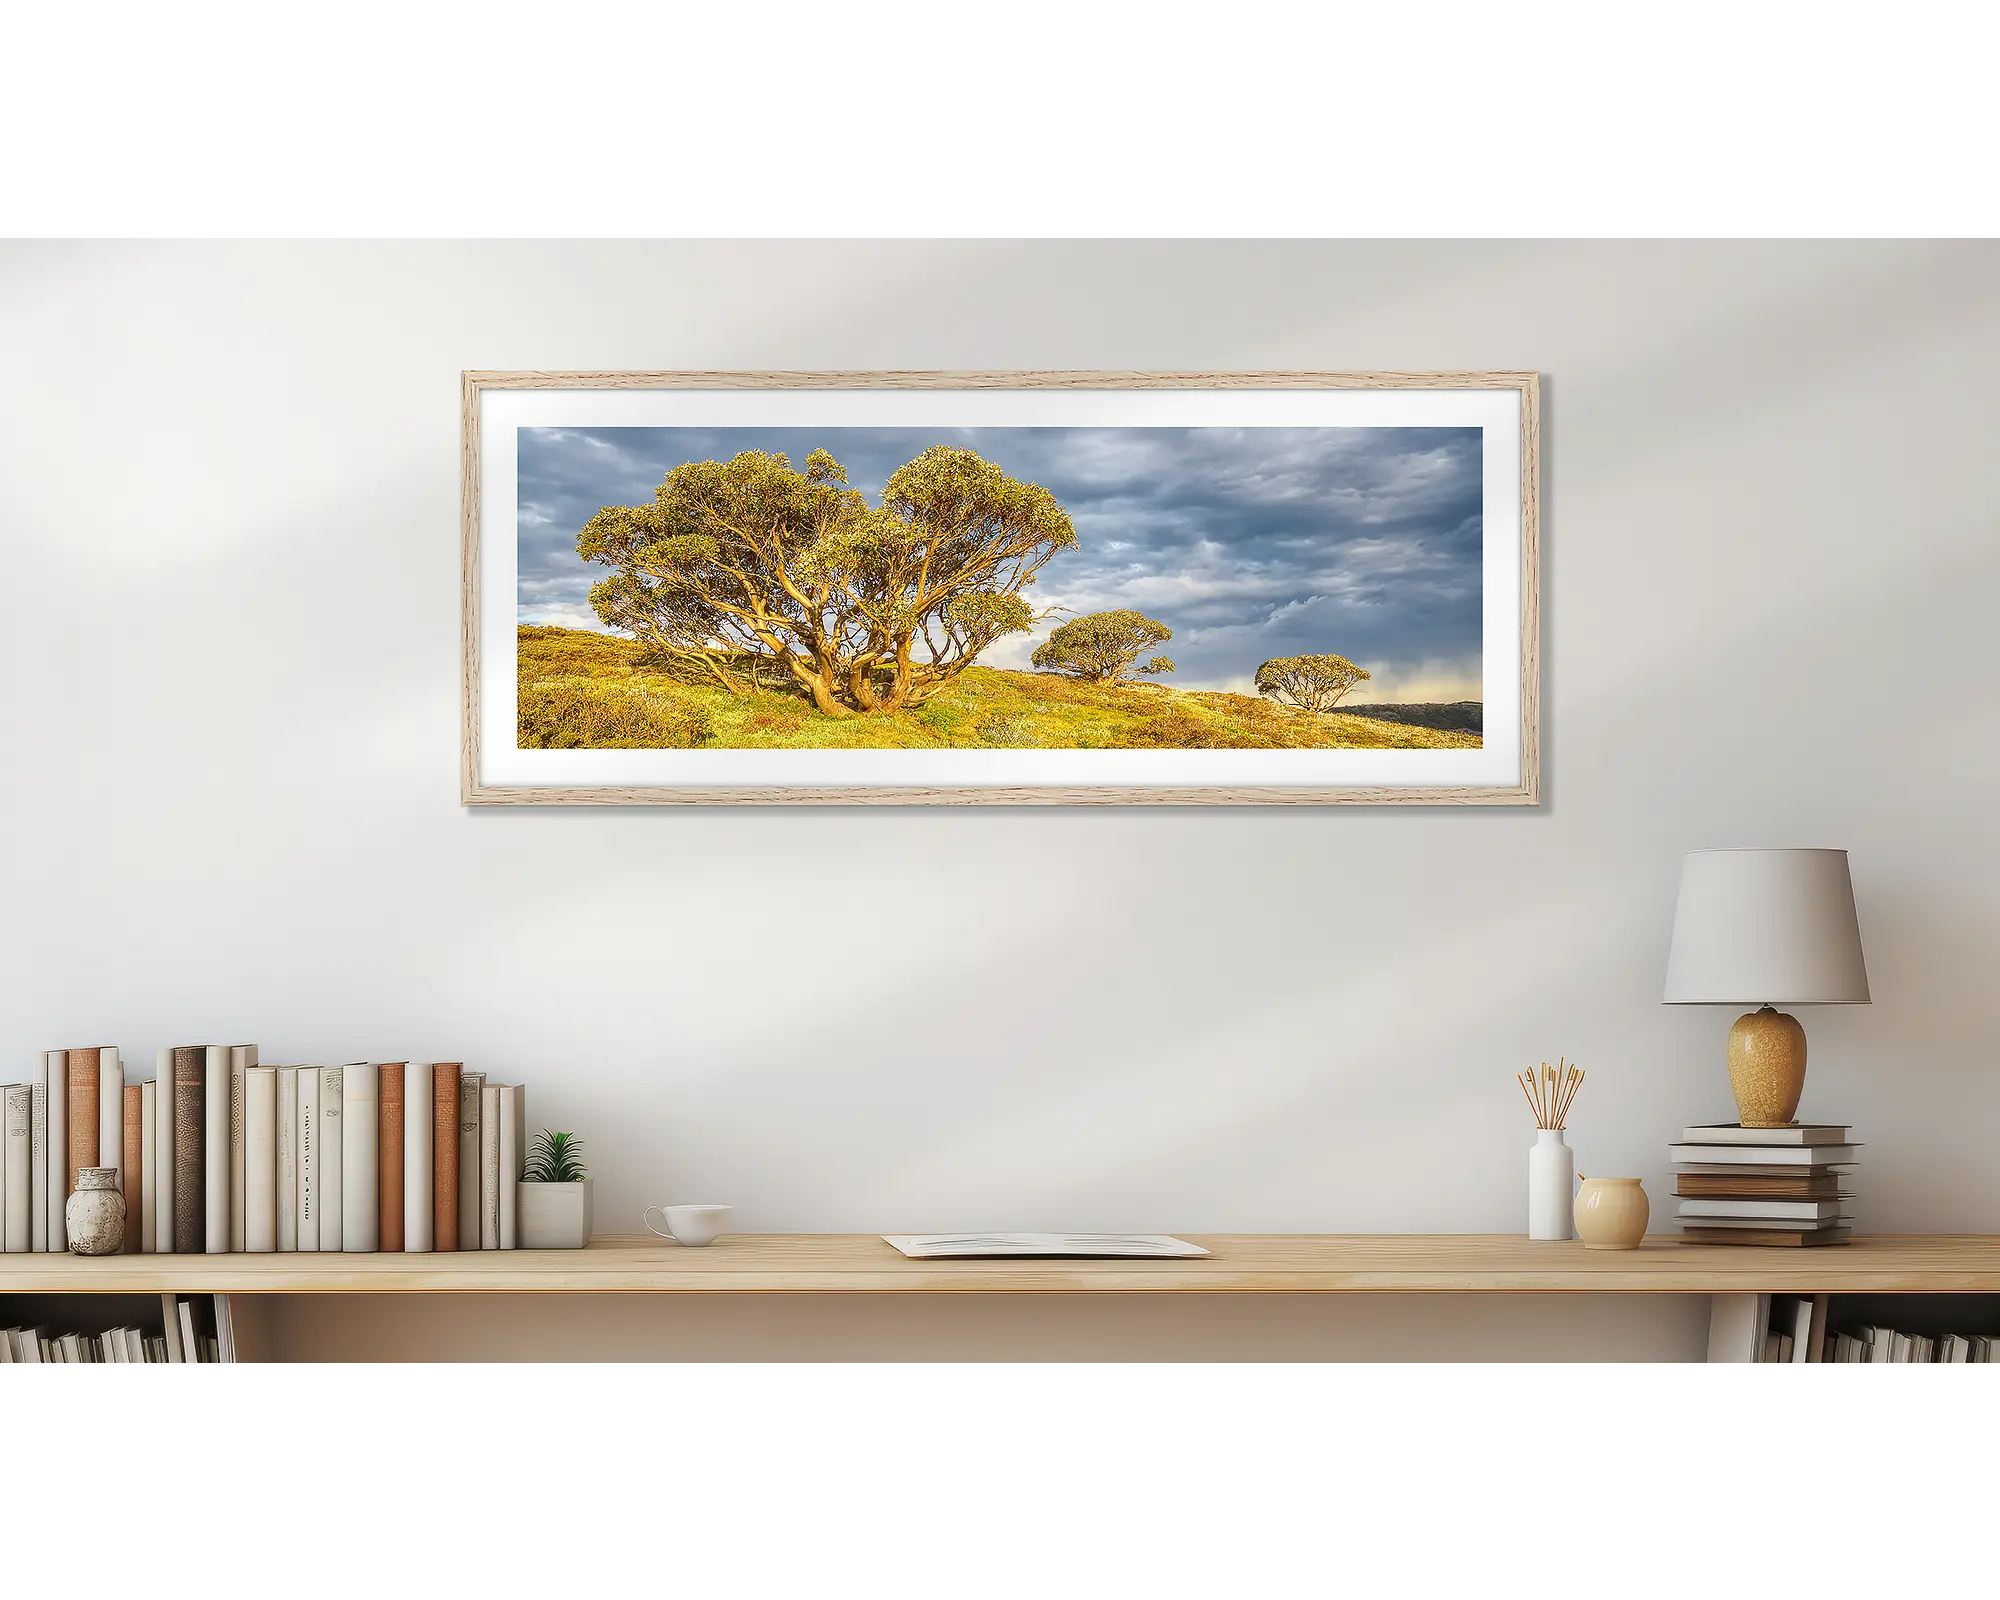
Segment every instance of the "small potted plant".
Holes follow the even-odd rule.
[[[579,1154],[582,1142],[571,1133],[545,1130],[535,1138],[518,1190],[518,1232],[521,1249],[572,1249],[585,1247],[591,1237],[593,1217],[593,1186]]]

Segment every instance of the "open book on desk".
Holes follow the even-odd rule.
[[[1205,1248],[1171,1236],[1130,1234],[989,1233],[898,1236],[882,1236],[886,1242],[908,1257],[920,1259],[996,1257],[1039,1258],[1067,1257],[1152,1259],[1201,1257],[1210,1254]]]

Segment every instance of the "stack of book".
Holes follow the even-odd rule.
[[[1844,1244],[1851,1238],[1848,1184],[1858,1147],[1851,1142],[1847,1125],[1797,1125],[1771,1129],[1724,1124],[1686,1127],[1681,1142],[1671,1146],[1682,1235],[1692,1242],[1744,1245],[1810,1246]]]
[[[154,1079],[129,1085],[117,1046],[45,1051],[33,1082],[0,1086],[0,1238],[7,1252],[60,1252],[66,1248],[64,1209],[83,1167],[113,1168],[126,1201],[125,1253],[418,1252],[516,1248],[518,1186],[528,1155],[523,1086],[498,1084],[456,1062],[277,1066],[259,1064],[257,1045],[163,1046]]]

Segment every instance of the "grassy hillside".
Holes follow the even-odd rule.
[[[1361,716],[1307,713],[1254,696],[1145,686],[1108,689],[1042,673],[971,667],[947,692],[915,711],[841,719],[821,716],[803,696],[770,687],[736,697],[718,687],[692,682],[634,641],[578,630],[523,626],[518,645],[520,745],[524,748],[1236,748],[1479,748],[1478,734],[1393,723]]]

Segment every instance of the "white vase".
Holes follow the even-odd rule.
[[[1573,1153],[1558,1129],[1541,1129],[1528,1157],[1529,1173],[1529,1239],[1540,1241],[1560,1241],[1572,1238],[1574,1171]]]
[[[593,1224],[593,1179],[569,1183],[520,1182],[517,1186],[517,1238],[521,1249],[582,1249],[588,1244]]]

